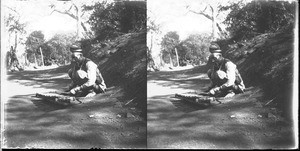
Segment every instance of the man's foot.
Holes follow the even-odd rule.
[[[224,98],[230,98],[234,96],[236,94],[233,92],[228,93],[225,97],[224,95]]]
[[[84,97],[92,97],[96,95],[96,93],[95,92],[91,92],[89,93]]]

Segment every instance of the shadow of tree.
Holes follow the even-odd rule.
[[[166,99],[164,104],[154,99],[149,101],[155,101],[152,103],[148,103],[148,147],[153,148],[187,148],[230,149],[271,148],[284,148],[294,145],[293,132],[289,129],[289,125],[282,126],[281,129],[275,121],[266,117],[259,118],[257,114],[251,112],[245,115],[240,111],[246,108],[253,108],[254,104],[257,100],[250,100],[240,101],[234,98],[225,104],[215,106],[202,110],[198,110],[193,107],[189,106],[186,108],[180,108],[180,111],[175,107],[166,107],[167,101]],[[181,146],[176,146],[176,144],[181,144]],[[240,97],[247,97],[246,95]],[[192,142],[198,142],[195,144]]]
[[[182,100],[178,99],[178,100],[173,99],[175,100],[170,100],[174,106],[175,106],[182,111],[186,113],[191,112],[198,110],[203,110],[208,108],[204,106],[196,106],[195,104]]]
[[[294,145],[293,136],[293,132],[290,125],[278,126],[279,122],[268,117],[262,117],[260,114],[265,111],[262,106],[258,106],[263,95],[259,88],[252,88],[242,94],[239,94],[229,99],[220,100],[221,104],[214,104],[208,108],[202,109],[193,104],[189,104],[173,98],[173,94],[166,92],[166,96],[161,93],[158,95],[153,94],[147,100],[148,114],[147,120],[148,124],[147,130],[148,144],[148,148],[186,148],[209,149],[247,149],[258,148],[265,149],[290,147]],[[181,71],[163,72],[156,72],[148,74],[148,83],[161,87],[170,89],[165,89],[173,92],[172,88],[197,91],[208,84],[208,80],[202,77],[198,79],[196,75],[204,74],[204,67],[196,67],[198,68]]]
[[[55,69],[35,71],[28,71],[9,73],[7,80],[17,82],[21,85],[28,86],[29,91],[32,90],[32,94],[20,95],[14,95],[8,98],[5,104],[4,135],[6,141],[4,147],[37,148],[73,148],[77,149],[96,148],[146,148],[146,123],[130,118],[118,118],[117,113],[122,112],[127,112],[122,108],[116,108],[114,106],[121,94],[117,94],[119,87],[110,88],[105,94],[99,94],[91,98],[82,99],[83,104],[73,104],[64,106],[33,97],[35,92],[40,90],[35,88],[52,89],[57,89],[69,84],[69,80],[66,74],[67,66]],[[7,91],[15,92],[12,89]]]
[[[43,88],[52,89],[62,87],[64,87],[71,82],[70,78],[67,75],[67,71],[69,67],[70,66],[64,66],[53,69],[43,70],[31,71],[11,72],[7,74],[7,80],[10,81],[14,81],[22,85],[27,86],[33,86],[36,88]]]
[[[183,89],[187,89],[198,90],[203,91],[205,88],[210,82],[206,74],[206,71],[207,67],[205,66],[197,66],[194,68],[185,70],[177,71],[168,71],[152,72],[147,75],[147,80],[162,86],[165,87],[178,88]]]

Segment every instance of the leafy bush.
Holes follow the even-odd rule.
[[[122,34],[132,32],[137,32],[142,30],[146,30],[146,3],[142,1],[124,1],[109,3],[105,1],[101,2],[97,2],[94,6],[84,6],[84,11],[93,11],[90,17],[88,22],[91,26],[91,28],[94,32],[96,39],[101,40],[99,41],[114,38]]]
[[[199,65],[207,61],[207,58],[209,54],[208,48],[212,37],[210,35],[206,34],[193,34],[181,42],[179,46],[179,50],[180,62],[182,65],[189,64]]]
[[[263,0],[259,1],[253,1],[249,3],[244,6],[240,3],[236,3],[229,6],[223,7],[219,10],[226,10],[231,9],[231,11],[223,22],[229,26],[227,29],[230,33],[233,39],[237,41],[239,40],[248,39],[260,34],[277,31],[287,25],[294,23],[295,15],[295,8],[296,2],[278,1],[268,1]]]

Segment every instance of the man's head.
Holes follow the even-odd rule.
[[[83,56],[81,47],[80,47],[76,45],[72,45],[70,48],[70,50],[72,53],[72,60],[74,60],[76,62],[81,62],[83,60]]]
[[[209,48],[209,50],[211,54],[211,56],[210,56],[213,62],[218,62],[222,60],[223,59],[222,55],[222,51],[219,46],[218,44],[214,43],[212,43]]]

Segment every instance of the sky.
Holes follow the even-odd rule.
[[[64,10],[70,7],[70,2],[67,2],[55,0],[1,0],[1,7],[3,16],[7,16],[9,12],[13,12],[9,8],[16,10],[21,16],[20,21],[23,23],[27,23],[26,30],[28,35],[32,32],[38,30],[42,30],[45,36],[45,39],[50,39],[55,33],[68,32],[76,32],[77,23],[74,19],[67,15],[56,12],[50,13],[54,10],[50,8],[50,4],[54,4],[58,10]],[[71,0],[75,3],[81,5],[85,4],[89,5],[101,0]],[[88,25],[85,26],[88,27]]]
[[[148,0],[147,3],[147,11],[148,9],[147,16],[148,16],[155,20],[156,23],[160,25],[163,34],[167,33],[169,31],[177,31],[180,37],[180,39],[185,39],[189,34],[197,32],[210,32],[211,30],[211,21],[206,18],[200,15],[189,12],[187,10],[185,7],[187,5],[193,5],[200,2],[199,0]]]
[[[214,5],[221,3],[227,3],[228,0],[170,0],[147,0],[147,16],[156,23],[160,27],[161,33],[159,34],[153,34],[153,43],[151,43],[151,36],[149,33],[147,36],[147,46],[152,48],[152,54],[154,59],[158,59],[160,52],[161,48],[160,47],[160,43],[162,38],[167,32],[171,31],[175,31],[179,34],[179,39],[182,40],[186,39],[190,34],[200,33],[206,33],[211,34],[212,30],[212,22],[208,19],[202,15],[196,14],[188,11],[186,7],[188,5],[193,10],[197,11],[202,10],[207,6],[206,3]]]
[[[52,11],[49,6],[54,1],[41,0],[43,1],[33,0],[26,1],[10,0],[6,0],[2,2],[1,7],[5,7],[5,8],[9,7],[16,10],[20,15],[20,21],[27,24],[26,28],[27,32],[27,34],[29,34],[33,31],[38,30],[42,30],[44,34],[46,39],[51,37],[52,36],[57,32],[64,31],[70,31],[68,32],[76,31],[76,21],[71,18],[65,15],[61,14],[55,12],[51,14]],[[4,14],[5,15],[9,12],[5,11]],[[62,4],[62,2],[59,3]]]

